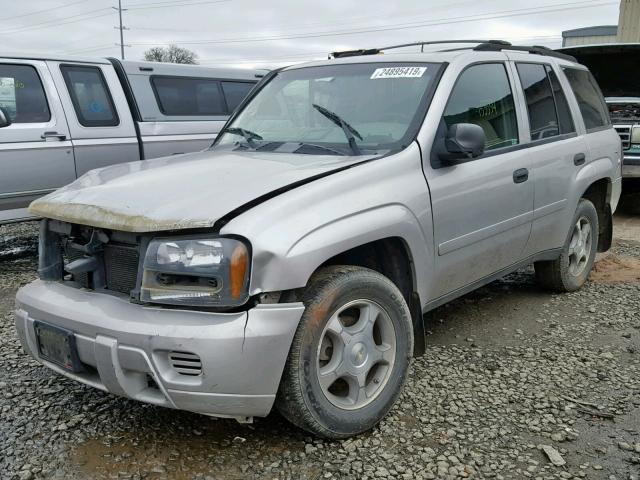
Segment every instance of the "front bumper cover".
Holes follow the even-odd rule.
[[[272,407],[294,333],[304,309],[303,303],[277,304],[262,304],[246,312],[230,313],[215,313],[144,306],[131,303],[125,298],[66,286],[61,283],[38,280],[19,290],[16,300],[16,327],[24,349],[41,363],[63,375],[108,392],[149,403],[216,416],[242,418],[267,415]],[[80,360],[91,368],[82,373],[69,372],[39,357],[33,324],[36,320],[74,331]],[[172,365],[170,352],[192,353],[200,358],[202,367],[200,376],[183,375]]]

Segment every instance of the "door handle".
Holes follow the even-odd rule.
[[[584,153],[579,153],[575,155],[573,161],[574,161],[574,165],[579,166],[584,164],[586,160],[586,157]]]
[[[514,183],[522,183],[528,180],[529,173],[528,169],[524,168],[522,168],[513,172],[513,179]]]
[[[63,141],[67,138],[65,134],[60,134],[54,131],[46,131],[48,132],[44,132],[41,136],[41,139],[45,140],[49,138],[56,138],[61,141]]]

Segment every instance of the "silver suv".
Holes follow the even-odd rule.
[[[542,286],[561,292],[578,290],[587,280],[596,252],[610,248],[613,216],[620,195],[621,141],[611,124],[600,90],[588,70],[567,56],[538,47],[518,47],[492,40],[444,52],[377,55],[377,50],[334,54],[335,59],[286,68],[270,73],[236,111],[208,152],[123,164],[91,171],[70,185],[32,203],[30,212],[41,217],[39,279],[19,290],[15,324],[25,350],[54,371],[100,389],[153,404],[245,421],[268,414],[274,405],[294,424],[323,437],[342,438],[370,429],[390,410],[402,390],[411,357],[425,350],[423,313],[532,262]]]

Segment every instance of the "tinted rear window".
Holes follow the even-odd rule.
[[[48,122],[51,116],[41,81],[34,67],[27,65],[14,65],[2,64],[0,68],[0,104],[9,114],[12,123],[37,123]]]
[[[151,80],[160,110],[164,115],[186,116],[227,115],[219,81],[203,78],[168,77],[160,76],[153,76]]]
[[[61,65],[61,70],[80,124],[87,127],[94,127],[117,126],[120,122],[105,80],[99,67]]]
[[[585,124],[587,130],[599,128],[610,124],[609,114],[601,92],[594,78],[588,71],[571,68],[565,68],[564,72],[567,77],[578,102]]]
[[[249,82],[236,82],[222,81],[222,85],[228,109],[230,113],[234,111],[253,87],[255,83]]]

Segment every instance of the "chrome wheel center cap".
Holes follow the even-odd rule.
[[[367,348],[365,344],[361,342],[357,342],[351,349],[350,356],[350,361],[354,367],[359,367],[364,365],[367,360],[368,356]]]

